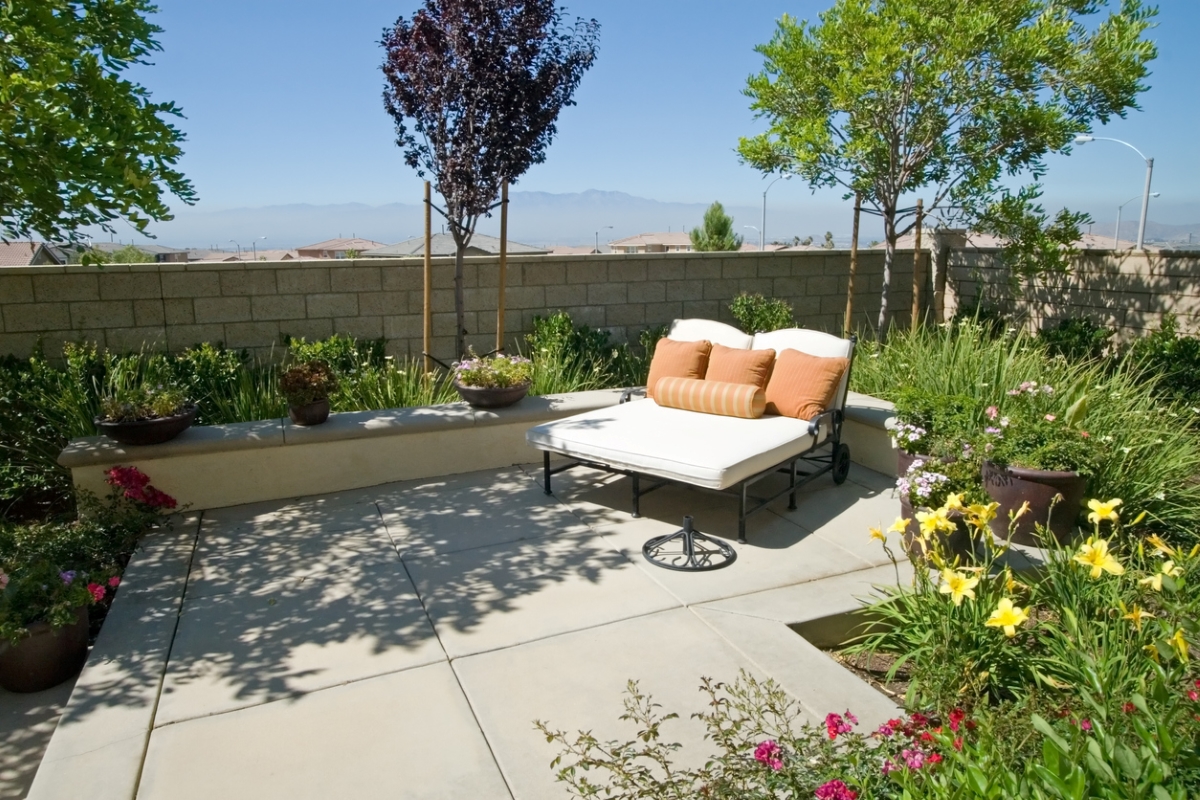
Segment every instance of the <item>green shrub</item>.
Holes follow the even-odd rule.
[[[1159,393],[1167,399],[1194,406],[1200,405],[1200,338],[1179,335],[1176,316],[1172,314],[1164,314],[1160,329],[1134,342],[1128,352],[1128,358],[1149,380],[1153,381]]]
[[[784,300],[777,298],[766,298],[762,294],[742,292],[729,303],[730,312],[745,333],[752,334],[794,327],[795,323],[793,308]]]
[[[509,388],[531,382],[533,371],[532,362],[524,357],[499,354],[489,357],[478,357],[470,350],[467,358],[455,364],[454,376],[457,381],[464,386],[483,388]]]
[[[131,422],[169,417],[181,413],[188,403],[186,394],[181,390],[173,387],[149,386],[139,386],[131,388],[121,388],[101,399],[101,416],[104,420],[112,422]]]
[[[533,332],[525,338],[529,356],[534,364],[532,394],[545,394],[644,385],[648,373],[654,345],[665,332],[662,327],[642,331],[637,349],[625,343],[611,344],[609,331],[574,325],[568,313],[557,312],[547,317],[534,317]]]
[[[308,342],[303,338],[283,337],[290,359],[295,362],[324,361],[341,377],[364,368],[382,368],[385,364],[386,341],[382,339],[359,340],[349,336],[336,334],[328,338]]]
[[[1060,321],[1056,327],[1043,329],[1037,334],[1050,356],[1061,356],[1072,361],[1098,360],[1103,358],[1110,341],[1115,334],[1115,330],[1098,325],[1089,318],[1067,318]]]

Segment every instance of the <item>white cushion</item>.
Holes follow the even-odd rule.
[[[672,322],[667,337],[673,340],[686,342],[707,340],[713,343],[736,349],[749,349],[753,338],[732,326],[712,320],[700,319],[677,319]]]
[[[766,416],[756,419],[733,418],[663,407],[644,399],[593,411],[534,427],[527,432],[527,441],[534,447],[635,472],[715,489],[728,488],[810,449],[814,442],[808,422],[784,416]]]
[[[756,334],[753,338],[752,349],[773,349],[778,353],[787,349],[794,349],[819,358],[853,358],[854,341],[818,331],[798,328],[791,328]],[[849,370],[843,375],[831,407],[841,409],[848,387]]]

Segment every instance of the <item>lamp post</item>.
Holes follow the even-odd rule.
[[[1116,142],[1124,145],[1135,151],[1144,161],[1147,167],[1144,191],[1142,195],[1142,205],[1136,249],[1144,250],[1144,241],[1148,210],[1148,205],[1151,194],[1151,187],[1154,159],[1146,156],[1132,144],[1118,139],[1105,137],[1097,137],[1087,134],[1080,134],[1074,138],[1074,143],[1081,145],[1099,140]]]
[[[261,236],[254,240],[252,244],[253,250],[253,260],[257,262],[257,254],[256,245],[258,240],[264,240],[268,237],[264,236]]]
[[[756,226],[748,225],[744,225],[743,227],[753,230],[760,234],[760,252],[763,248],[762,243],[762,239],[760,230]]]
[[[595,240],[596,242],[595,247],[595,251],[598,255],[600,253],[599,248],[599,243],[598,239],[600,230],[614,229],[612,225],[608,226],[604,226],[597,230],[595,236]]]
[[[1118,206],[1118,210],[1116,222],[1116,228],[1114,234],[1114,250],[1119,249],[1119,236],[1123,207],[1134,200],[1139,199],[1143,195],[1138,195],[1131,198]],[[1151,193],[1151,197],[1160,197],[1160,192]]]
[[[240,244],[230,238],[229,242],[234,243],[237,250],[237,254],[239,262],[241,259],[241,251]]]
[[[763,197],[762,226],[759,230],[760,238],[760,251],[764,250],[765,246],[766,207],[767,199],[767,194],[769,190],[774,183],[780,180],[785,180],[790,179],[791,174],[783,175],[776,178],[764,188]]]

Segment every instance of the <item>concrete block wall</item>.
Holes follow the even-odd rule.
[[[1064,318],[1088,318],[1118,331],[1118,338],[1125,342],[1158,328],[1165,312],[1176,314],[1181,332],[1200,335],[1200,254],[1180,251],[1120,252],[1091,250],[1078,254],[1069,273],[1035,279],[1014,290],[1000,264],[998,251],[964,249],[950,251],[945,313],[950,317],[960,305],[974,306],[979,300],[1023,318],[1031,330],[1053,327]]]
[[[0,353],[25,357],[41,346],[48,357],[59,356],[64,342],[89,341],[111,350],[132,351],[144,348],[178,351],[203,341],[220,342],[264,356],[279,354],[282,335],[319,339],[337,333],[363,338],[385,338],[392,355],[418,355],[422,348],[423,267],[421,258],[273,262],[21,267],[0,269]],[[506,332],[510,346],[523,343],[535,316],[565,309],[576,323],[609,330],[614,341],[636,340],[642,330],[682,317],[704,317],[732,321],[727,303],[744,290],[790,301],[802,326],[834,332],[841,331],[849,271],[849,251],[816,250],[788,252],[624,254],[512,257],[508,262],[506,289]],[[499,279],[496,257],[472,257],[465,260],[464,285],[467,339],[481,353],[494,347]],[[447,258],[434,261],[433,355],[452,359],[454,327],[453,262]],[[883,269],[883,251],[861,252],[855,302],[856,326],[874,322],[878,312]],[[912,251],[899,252],[894,272],[890,299],[897,323],[907,323],[911,305]]]

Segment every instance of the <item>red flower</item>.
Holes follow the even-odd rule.
[[[87,588],[94,601],[98,603],[104,600],[106,591],[103,585],[93,583],[89,583]]]
[[[938,753],[934,752],[929,755],[926,760],[926,764],[936,764],[941,762],[944,758]]]
[[[1200,693],[1196,690],[1189,690],[1187,694],[1189,700],[1195,702],[1200,701]]]
[[[1123,712],[1127,714],[1134,713],[1136,710],[1136,706],[1131,702],[1125,702],[1122,707]]]
[[[107,583],[109,587],[114,589],[120,584],[121,578],[118,576],[111,576]]]
[[[856,800],[858,794],[852,790],[842,780],[832,780],[815,789],[814,795],[817,800]]]
[[[966,716],[966,712],[960,708],[956,708],[951,710],[948,716],[948,722],[950,729],[954,732],[958,732],[961,724]]]
[[[826,716],[825,723],[828,735],[831,740],[836,739],[838,734],[850,733],[852,729],[851,725],[841,714],[831,713]],[[847,712],[847,715],[852,719],[854,717]]]
[[[956,751],[961,751],[963,747],[963,739],[960,737],[956,737],[953,742],[953,746]]]

